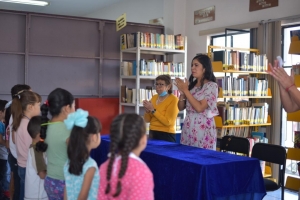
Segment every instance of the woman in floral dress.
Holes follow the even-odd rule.
[[[187,113],[185,118],[183,127],[181,135],[181,144],[203,148],[215,150],[216,148],[216,138],[217,136],[215,123],[214,116],[218,115],[217,103],[218,91],[218,86],[212,69],[212,65],[209,57],[205,55],[198,55],[193,58],[191,68],[192,73],[190,77],[188,83],[187,79],[183,80],[176,78],[175,83],[179,90],[181,94],[178,103],[178,107],[180,111],[186,109]]]

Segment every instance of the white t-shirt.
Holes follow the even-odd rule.
[[[12,115],[10,116],[9,125],[10,134],[9,139],[9,146],[11,154],[17,159],[17,152],[15,143],[13,143],[12,136],[12,126],[13,120]]]
[[[48,197],[46,192],[44,188],[44,179],[39,178],[38,171],[41,170],[45,170],[46,168],[46,157],[44,153],[38,152],[35,151],[33,146],[31,145],[30,149],[29,147],[27,162],[26,169],[25,185],[25,189],[24,200],[38,200],[36,199],[43,200],[48,200]],[[40,155],[35,155],[38,154]],[[38,160],[35,159],[37,158]]]

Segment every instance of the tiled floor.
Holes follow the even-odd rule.
[[[262,199],[265,200],[280,200],[281,198],[281,191],[280,189],[272,192],[267,192],[267,195]],[[284,199],[287,200],[298,200],[298,193],[286,189],[284,193],[285,194]]]

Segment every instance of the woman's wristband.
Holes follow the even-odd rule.
[[[295,84],[292,84],[292,85],[286,88],[287,93],[291,87],[295,86]]]

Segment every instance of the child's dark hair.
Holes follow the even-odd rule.
[[[113,121],[110,128],[110,141],[111,139],[110,148],[110,155],[109,162],[107,170],[106,178],[108,182],[107,187],[106,185],[105,193],[108,194],[111,188],[110,183],[111,176],[112,172],[113,163],[116,157],[117,153],[121,155],[121,166],[120,170],[118,174],[118,180],[116,192],[113,196],[118,197],[122,190],[121,179],[125,174],[127,168],[128,162],[128,157],[131,151],[137,147],[138,147],[140,140],[146,131],[145,123],[142,117],[136,114],[132,113],[130,114],[122,114],[116,117]]]
[[[11,105],[9,105],[5,110],[5,127],[6,129],[9,125],[9,121],[11,116]]]
[[[23,113],[26,109],[28,105],[32,105],[36,103],[41,102],[41,96],[38,94],[34,92],[30,91],[25,91],[23,90],[16,94],[17,97],[13,99],[11,107],[11,111],[13,118],[13,122],[12,126],[14,131],[16,131],[20,125],[21,121],[22,118],[24,113]]]
[[[204,74],[200,82],[201,84],[200,88],[201,87],[202,88],[204,84],[204,80],[213,81],[211,82],[216,82],[216,79],[213,73],[212,64],[210,58],[206,55],[200,54],[196,56],[195,56],[192,61],[196,59],[198,62],[202,64],[202,65],[205,70]],[[197,80],[192,80],[195,78],[191,75],[190,74],[189,81],[189,90],[193,89],[197,82]]]
[[[87,124],[85,128],[80,127],[75,125],[72,130],[69,139],[67,150],[67,152],[69,160],[69,173],[76,175],[80,175],[82,173],[82,169],[85,162],[89,157],[90,153],[86,145],[88,143],[88,139],[90,134],[97,134],[102,131],[102,126],[98,119],[94,117],[90,116],[88,116],[88,120]]]
[[[28,85],[24,84],[18,84],[16,85],[11,88],[11,93],[12,99],[15,98],[18,93],[23,90],[29,90],[32,88]]]
[[[5,100],[0,100],[0,111],[4,112],[5,108],[5,105],[9,102]]]
[[[28,132],[32,139],[35,139],[38,134],[40,133],[41,127],[41,116],[35,116],[31,118],[28,124],[27,129]]]
[[[47,101],[41,106],[42,120],[41,118],[43,126],[41,126],[40,138],[45,141],[47,128],[46,122],[47,124],[49,120],[47,116],[48,116],[48,110],[53,118],[54,117],[58,116],[61,112],[62,107],[69,105],[71,107],[73,103],[74,99],[73,95],[71,93],[64,89],[60,88],[57,88],[51,92],[48,97]],[[37,151],[46,152],[48,145],[43,141],[41,141],[36,144]]]

